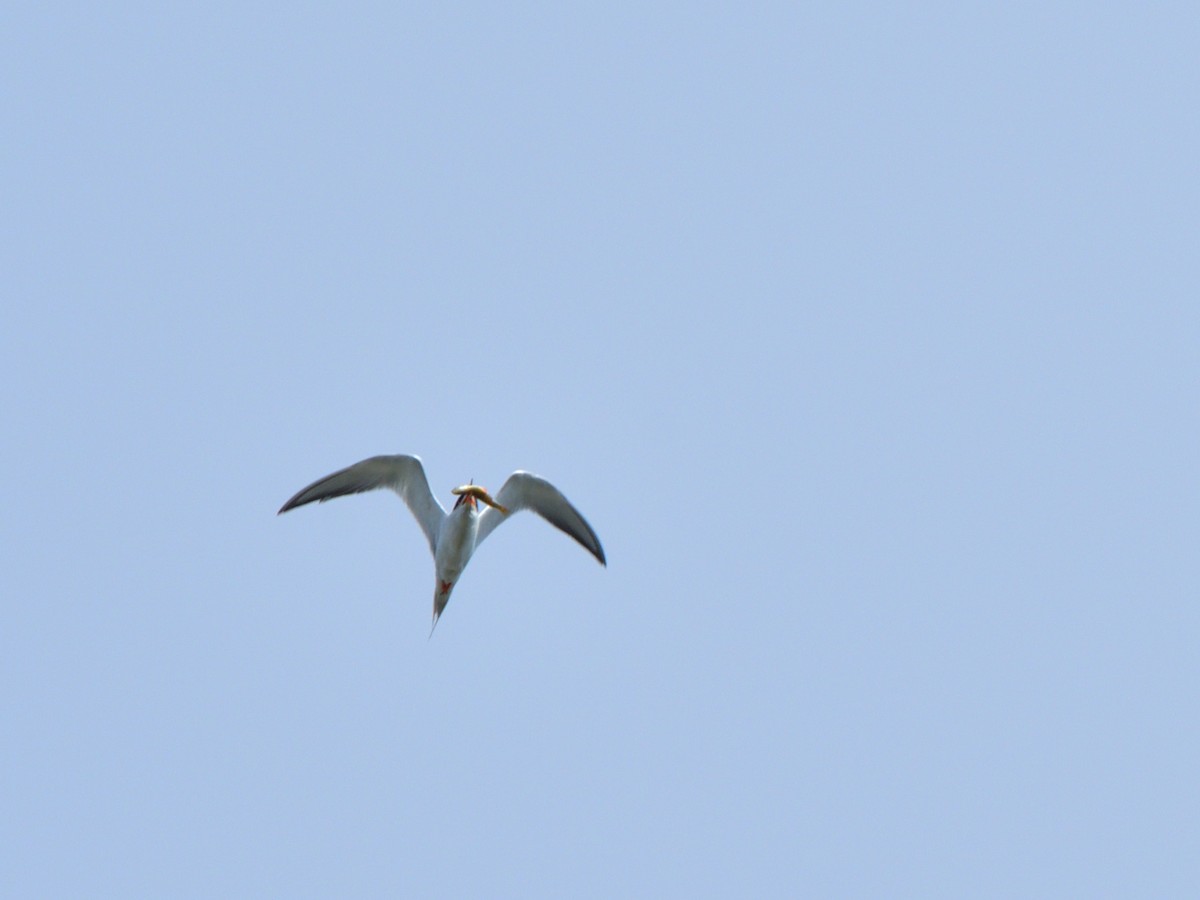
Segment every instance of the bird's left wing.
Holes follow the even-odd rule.
[[[432,553],[436,554],[437,541],[445,510],[431,492],[420,458],[408,455],[384,455],[367,459],[320,479],[297,493],[280,508],[279,514],[313,501],[323,502],[336,497],[382,488],[392,489],[402,498],[416,519],[427,539]]]
[[[606,565],[606,558],[598,537],[584,518],[559,490],[546,480],[527,472],[517,471],[508,478],[494,499],[501,506],[507,509],[507,513],[489,506],[480,513],[476,542],[476,547],[503,521],[513,513],[523,509],[532,511],[574,539],[592,554],[602,565]]]

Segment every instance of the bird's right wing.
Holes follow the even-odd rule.
[[[480,514],[476,540],[476,547],[502,522],[511,514],[523,510],[532,511],[571,537],[592,554],[601,564],[606,566],[606,557],[597,535],[581,514],[555,486],[540,477],[524,471],[516,471],[508,478],[495,497],[495,501],[503,510],[490,506]]]
[[[383,488],[394,490],[404,501],[416,519],[427,539],[432,553],[436,554],[437,541],[445,510],[431,492],[421,461],[418,457],[407,455],[384,455],[367,459],[320,479],[297,493],[280,508],[279,514],[314,501],[323,502],[333,498]]]

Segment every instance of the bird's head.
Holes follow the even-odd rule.
[[[478,510],[477,501],[481,501],[487,505],[498,510],[503,513],[508,513],[507,509],[496,502],[490,495],[484,487],[470,484],[452,489],[453,494],[458,495],[458,499],[455,504],[455,508],[465,503]]]

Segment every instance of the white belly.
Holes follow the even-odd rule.
[[[437,550],[435,556],[435,566],[438,579],[449,582],[455,582],[465,567],[475,548],[478,522],[477,513],[465,503],[452,511],[445,519],[439,536]]]

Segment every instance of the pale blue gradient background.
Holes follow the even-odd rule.
[[[0,15],[3,500],[0,506],[3,712],[0,893],[15,897],[1190,896],[1199,890],[1197,506],[1200,245],[1200,15],[1193,4],[1047,4],[356,4],[9,4]],[[432,565],[416,524],[392,495],[356,497],[275,517],[277,507],[307,482],[368,455],[418,452],[440,497],[469,477],[494,489],[518,466],[555,480],[601,534],[609,568],[530,515],[504,526],[475,557],[431,641]]]

